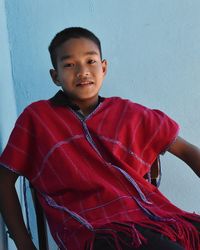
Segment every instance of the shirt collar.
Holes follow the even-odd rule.
[[[69,107],[76,111],[80,110],[79,106],[71,102],[65,93],[61,90],[59,90],[53,97],[49,99],[52,104],[56,106],[60,106]],[[106,98],[104,98],[100,96],[98,98],[98,104],[104,100]]]

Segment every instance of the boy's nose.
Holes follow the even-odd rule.
[[[87,67],[79,67],[77,70],[77,77],[79,78],[84,76],[88,76],[90,73]]]

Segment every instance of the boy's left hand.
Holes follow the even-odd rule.
[[[196,146],[192,144],[191,144],[182,138],[180,137],[179,136],[173,144],[172,144],[168,150],[168,151],[182,160],[188,165],[189,165],[194,172],[200,177],[200,149]]]

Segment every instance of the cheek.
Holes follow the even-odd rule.
[[[96,67],[94,70],[93,68],[93,72],[99,76],[101,78],[103,75],[103,71],[101,66]]]
[[[63,72],[62,76],[63,80],[67,81],[73,79],[74,75],[72,72],[68,72],[66,71],[64,72]]]

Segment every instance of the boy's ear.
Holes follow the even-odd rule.
[[[54,83],[58,86],[62,85],[61,84],[58,78],[58,75],[56,70],[54,69],[50,69],[50,72],[49,70],[52,79]]]
[[[105,76],[107,72],[107,69],[108,65],[107,60],[104,59],[102,62],[102,67],[104,75]]]

